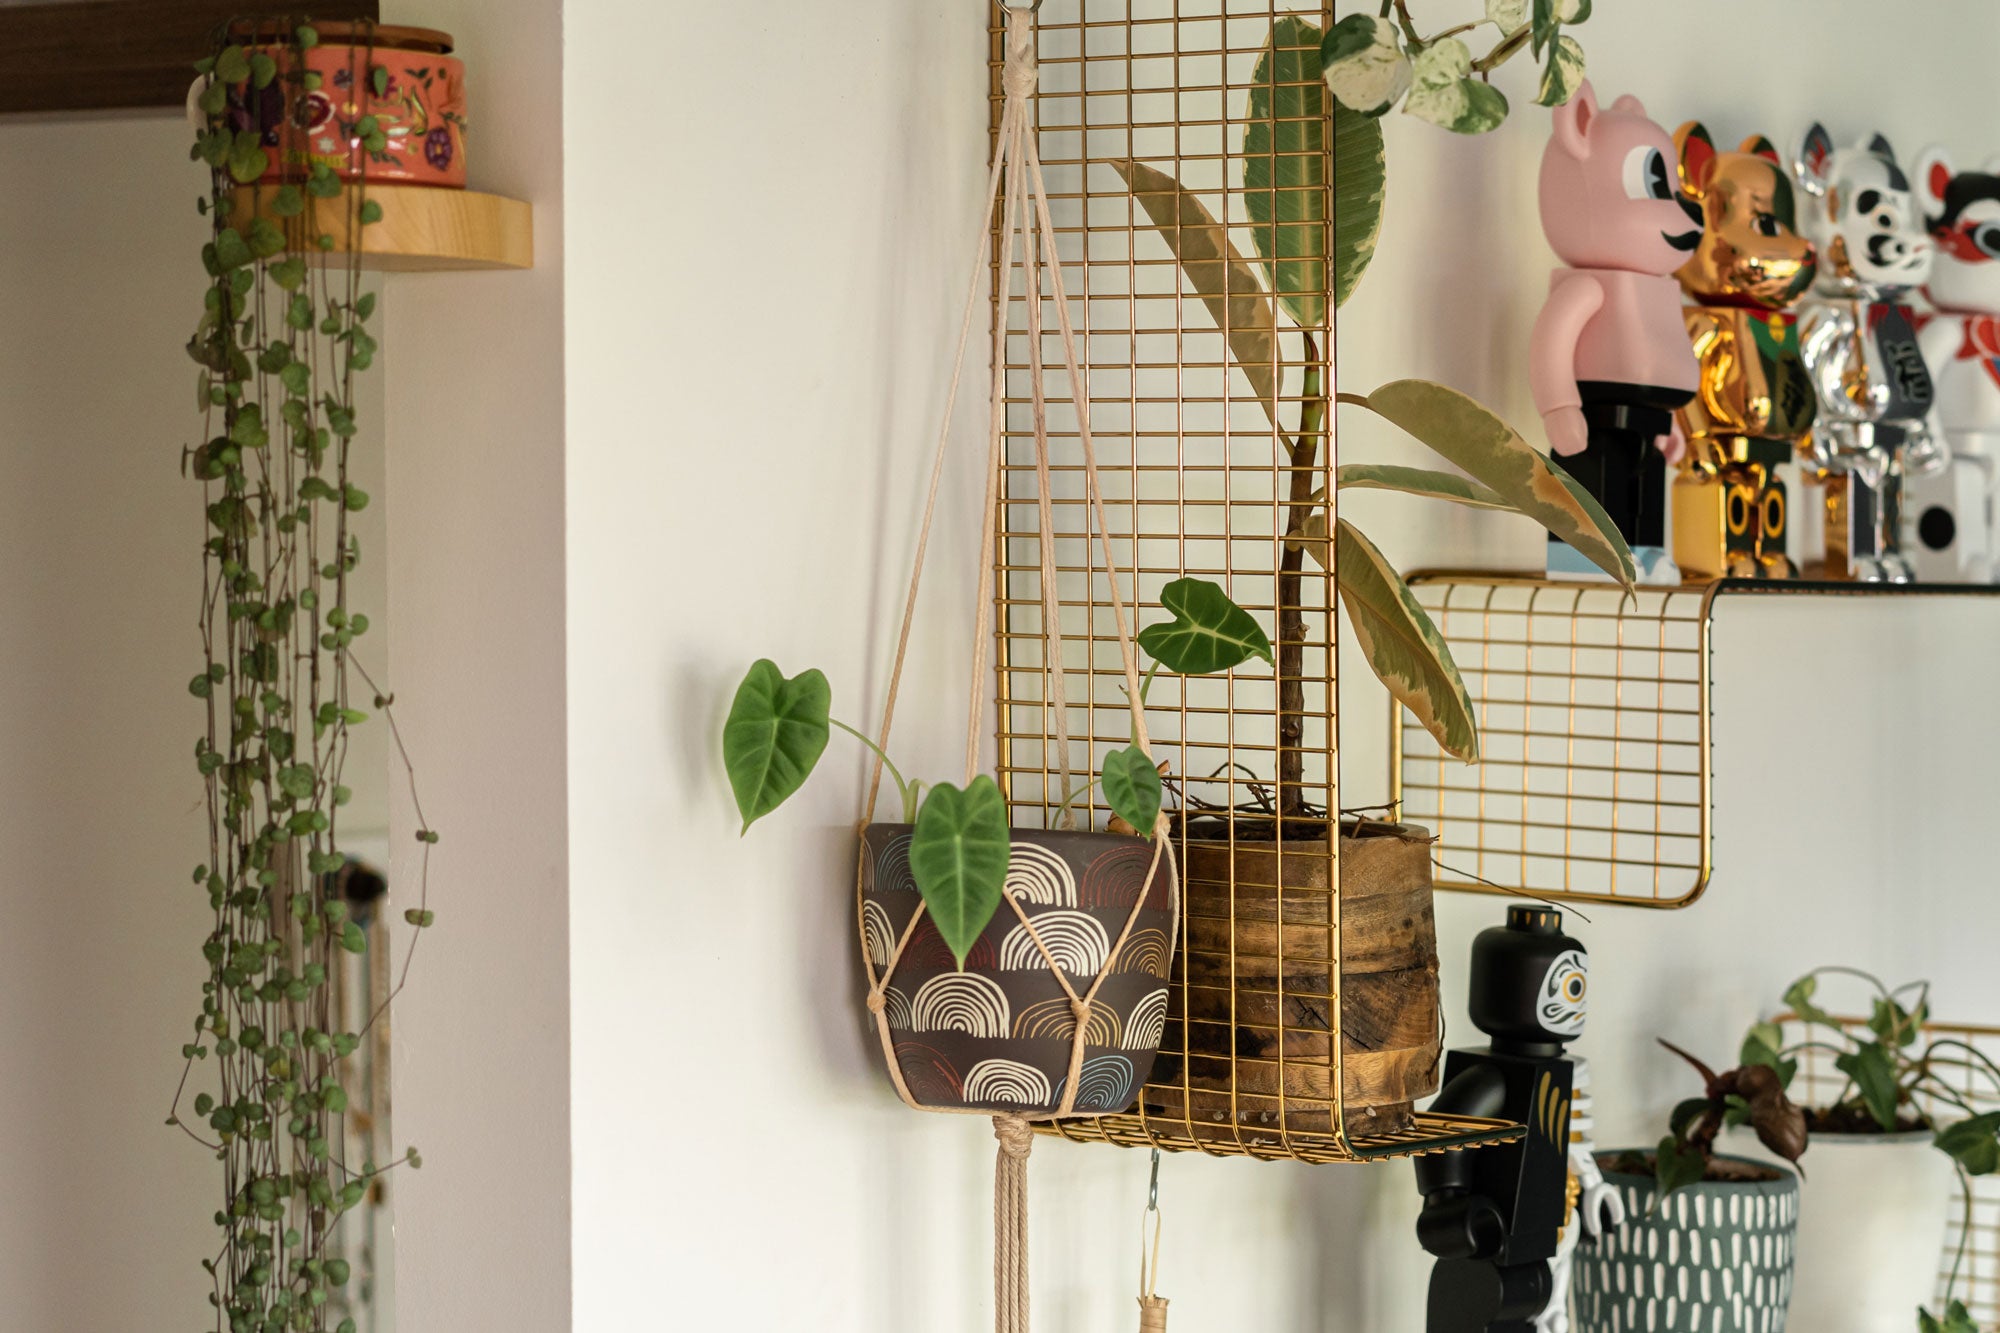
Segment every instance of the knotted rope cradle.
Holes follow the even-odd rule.
[[[886,752],[911,634],[983,270],[988,266],[987,237],[998,211],[997,304],[1004,313],[1012,296],[1017,240],[1024,279],[1039,525],[1044,711],[1052,713],[1064,796],[1074,790],[1053,522],[1047,402],[1042,364],[1044,276],[1056,317],[1080,445],[1088,506],[1101,547],[1122,662],[1134,744],[1151,757],[1136,648],[1111,542],[1091,429],[1088,386],[1081,366],[1030,107],[1038,86],[1035,4],[1006,8],[1003,108],[982,216],[971,247],[975,257],[929,483],[877,744]],[[1013,892],[1003,894],[1003,910],[1011,909],[1068,998],[1074,1029],[1060,1103],[1053,1111],[992,1114],[995,1136],[994,1263],[996,1333],[1029,1333],[1026,1166],[1034,1138],[1031,1122],[1102,1113],[1075,1109],[1092,1003],[1132,930],[1164,865],[1171,913],[1179,920],[1178,873],[1164,812],[1153,830],[1153,860],[1122,931],[1087,988],[1073,986]],[[1003,499],[1008,325],[1005,316],[994,321],[991,392],[977,607],[967,712],[965,780],[969,785],[979,771],[982,716],[988,669],[987,646],[995,631],[995,554],[999,505]],[[888,985],[926,910],[919,905],[880,970],[863,948],[869,983],[867,1000],[892,1082],[903,1101],[914,1109],[962,1114],[991,1114],[978,1108],[929,1107],[915,1098],[900,1069],[887,1010]],[[865,830],[873,819],[885,766],[877,752],[857,831]],[[1142,1302],[1143,1329],[1164,1329],[1164,1302]],[[857,867],[857,913],[864,903],[866,848]]]

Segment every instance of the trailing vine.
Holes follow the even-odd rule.
[[[233,1333],[326,1332],[351,1268],[333,1244],[340,1216],[367,1198],[370,1181],[394,1165],[422,1165],[415,1148],[388,1164],[347,1159],[342,1068],[403,986],[420,932],[431,924],[427,864],[438,835],[424,822],[412,769],[385,696],[352,655],[371,623],[349,600],[360,548],[350,522],[370,499],[351,479],[356,377],[375,360],[374,299],[324,223],[344,216],[347,251],[382,212],[361,181],[345,185],[334,166],[307,153],[295,108],[322,87],[305,60],[320,38],[306,21],[231,24],[198,67],[200,124],[190,156],[210,169],[200,208],[213,224],[201,256],[208,279],[201,319],[187,349],[196,363],[205,442],[184,451],[183,470],[202,485],[206,520],[199,622],[204,668],[188,685],[206,712],[193,757],[205,783],[209,852],[192,876],[214,917],[201,946],[206,978],[169,1119],[221,1163],[218,1252],[202,1264],[212,1279],[215,1328]],[[319,887],[346,860],[339,849],[348,738],[380,712],[409,781],[423,845],[418,904],[404,915],[417,932],[394,987],[358,1032],[340,1030],[332,987],[342,953],[365,953],[368,940],[341,897]],[[359,112],[339,124],[344,140],[379,151],[383,130]],[[368,41],[349,48],[351,86],[379,80]],[[284,185],[257,189],[276,153],[288,173]],[[184,1114],[190,1081],[207,1084]]]

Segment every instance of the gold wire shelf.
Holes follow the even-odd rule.
[[[1937,1290],[1941,1296],[1949,1279],[1962,1239],[1966,1252],[1959,1266],[1955,1297],[1964,1301],[1973,1320],[1981,1329],[2000,1329],[2000,1176],[1970,1177],[1972,1206],[1969,1218],[1961,1207],[1954,1206],[1941,1258]],[[1828,1052],[1812,1047],[1800,1052],[1800,1070],[1789,1093],[1801,1106],[1822,1106],[1838,1098],[1848,1084],[1846,1076],[1834,1068]],[[2000,1062],[2000,1027],[1932,1023],[1923,1026],[1925,1040],[1948,1038],[1963,1041],[1994,1061]],[[1969,1069],[1952,1087],[1976,1105],[1993,1101],[1992,1087],[1974,1079]],[[1943,1125],[1965,1113],[1932,1098],[1920,1108]],[[1868,1037],[1868,1021],[1855,1016],[1838,1019],[1845,1028]],[[1790,1041],[1793,1021],[1789,1015],[1781,1018]]]
[[[1263,399],[1117,164],[1139,163],[1175,178],[1258,268],[1245,139],[1254,88],[1268,95],[1272,177],[1283,154],[1326,160],[1330,147],[1316,52],[1332,7],[1259,0],[1045,0],[1037,7],[1040,84],[1033,109],[1063,277],[1082,352],[1088,411],[1113,551],[1110,569],[1090,525],[1079,412],[1064,375],[1047,376],[1047,502],[1036,457],[1033,364],[1063,364],[1049,292],[1001,282],[996,247],[994,323],[1006,335],[1000,387],[1006,409],[996,567],[999,774],[1016,827],[1055,826],[1104,753],[1131,741],[1111,592],[1113,578],[1137,627],[1161,620],[1163,588],[1182,576],[1213,580],[1273,635],[1287,678],[1260,664],[1210,678],[1157,677],[1146,710],[1156,756],[1168,766],[1185,900],[1158,1063],[1133,1112],[1037,1126],[1073,1140],[1307,1162],[1361,1162],[1505,1141],[1525,1132],[1510,1122],[1408,1114],[1415,1097],[1380,1097],[1384,1089],[1436,1082],[1435,945],[1429,946],[1428,997],[1375,1025],[1376,1046],[1350,1058],[1342,1023],[1380,1003],[1355,1001],[1373,975],[1344,986],[1338,812],[1337,633],[1333,581],[1286,543],[1312,491],[1332,492],[1335,446],[1328,415],[1307,408],[1333,392],[1331,299],[1312,326],[1282,324],[1259,371],[1277,386]],[[1331,253],[1332,171],[1282,226],[1320,228]],[[997,131],[1005,13],[992,7],[993,103]],[[1277,31],[1303,74],[1258,73]],[[1092,791],[1078,804],[1101,829],[1110,811]],[[1056,551],[1045,581],[1039,537],[1046,528]],[[1061,626],[1060,660],[1050,662],[1048,617]],[[1057,717],[1051,666],[1059,666],[1066,706]],[[1427,939],[1428,895],[1410,933]],[[1392,1106],[1380,1117],[1351,1085]],[[1273,804],[1277,773],[1291,773]]]
[[[1449,643],[1477,712],[1483,751],[1480,765],[1461,765],[1396,709],[1391,718],[1391,798],[1398,817],[1425,825],[1438,836],[1439,888],[1478,893],[1523,891],[1546,899],[1667,909],[1690,906],[1708,889],[1713,872],[1712,626],[1717,603],[1742,597],[1992,597],[2000,590],[1987,585],[1885,584],[1725,580],[1706,585],[1641,589],[1631,598],[1612,585],[1482,573],[1436,572],[1414,575],[1408,582]]]

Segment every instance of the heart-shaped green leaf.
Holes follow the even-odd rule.
[[[1189,283],[1225,335],[1233,357],[1272,423],[1280,425],[1277,403],[1281,380],[1275,307],[1248,263],[1242,258],[1205,205],[1170,176],[1142,163],[1128,160],[1110,162],[1176,258]]]
[[[1886,1133],[1896,1129],[1899,1094],[1894,1061],[1885,1047],[1878,1042],[1858,1043],[1854,1050],[1843,1054],[1835,1060],[1836,1067],[1854,1082],[1870,1114]]]
[[[1321,65],[1324,81],[1339,104],[1370,120],[1387,112],[1409,91],[1413,76],[1412,63],[1402,49],[1400,31],[1393,21],[1376,15],[1352,14],[1328,28],[1321,45]],[[1345,199],[1337,199],[1337,207],[1344,211]]]
[[[1004,799],[994,779],[981,774],[962,790],[943,782],[933,787],[919,811],[909,851],[910,868],[926,907],[960,967],[1000,905],[1010,856],[1010,836]]]
[[[1321,74],[1321,30],[1303,18],[1289,16],[1276,20],[1252,76],[1244,138],[1244,207],[1253,224],[1250,232],[1278,301],[1301,327],[1312,330],[1325,324],[1327,305],[1326,233],[1327,177],[1330,161],[1327,137],[1331,98]]]
[[[1365,397],[1365,405],[1427,445],[1493,491],[1517,511],[1537,521],[1629,589],[1636,579],[1630,549],[1596,500],[1562,470],[1529,445],[1507,423],[1468,396],[1434,382],[1410,379],[1387,383]]]
[[[1340,598],[1370,669],[1448,753],[1469,763],[1479,758],[1479,737],[1469,696],[1443,637],[1395,569],[1369,539],[1345,520],[1336,520],[1335,555]],[[1319,544],[1309,549],[1316,555],[1325,549]]]
[[[1161,595],[1162,607],[1175,617],[1174,621],[1147,626],[1138,636],[1139,646],[1171,671],[1188,676],[1206,675],[1232,669],[1253,657],[1273,663],[1271,641],[1253,617],[1232,601],[1217,583],[1186,576],[1167,584]]]
[[[1662,1199],[1677,1189],[1699,1183],[1706,1175],[1706,1164],[1700,1151],[1692,1147],[1684,1148],[1670,1135],[1661,1140],[1656,1154],[1656,1188],[1658,1197]]]
[[[1987,1112],[1946,1127],[1934,1137],[1935,1146],[1952,1157],[1972,1176],[1990,1175],[2000,1168],[2000,1136],[2000,1112]]]
[[[1339,488],[1388,490],[1419,497],[1443,500],[1471,507],[1512,511],[1516,508],[1489,488],[1462,476],[1433,470],[1382,464],[1348,464],[1336,469],[1336,483]]]
[[[1163,785],[1157,766],[1137,745],[1111,751],[1107,756],[1102,772],[1102,788],[1112,811],[1142,836],[1151,837],[1161,812]]]
[[[1586,60],[1580,44],[1566,35],[1561,35],[1552,43],[1535,101],[1546,106],[1557,106],[1567,102],[1586,76]]]
[[[769,659],[754,663],[736,692],[723,732],[725,768],[746,830],[754,821],[775,809],[802,786],[820,758],[830,736],[830,688],[824,674],[812,668],[789,680]]]
[[[1814,1002],[1818,982],[1815,975],[1809,974],[1795,981],[1784,993],[1783,1001],[1793,1014],[1803,1021],[1829,1027],[1840,1027],[1838,1020]]]

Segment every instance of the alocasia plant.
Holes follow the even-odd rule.
[[[1010,839],[1005,800],[991,776],[979,775],[963,788],[908,780],[869,736],[831,716],[831,688],[822,671],[809,669],[789,678],[769,659],[754,663],[735,693],[723,732],[724,764],[745,830],[793,796],[811,776],[836,728],[853,736],[879,758],[899,793],[903,820],[913,825],[910,866],[927,909],[960,965],[1002,902]],[[1137,644],[1154,659],[1140,688],[1140,703],[1161,668],[1187,677],[1228,672],[1254,658],[1274,664],[1272,643],[1261,627],[1214,582],[1185,577],[1166,585],[1161,602],[1173,619],[1143,628]],[[1163,784],[1156,765],[1136,743],[1110,751],[1091,787],[1101,786],[1112,813],[1141,834],[1150,835],[1162,812]],[[1065,793],[1059,816],[1086,793],[1087,789]]]

